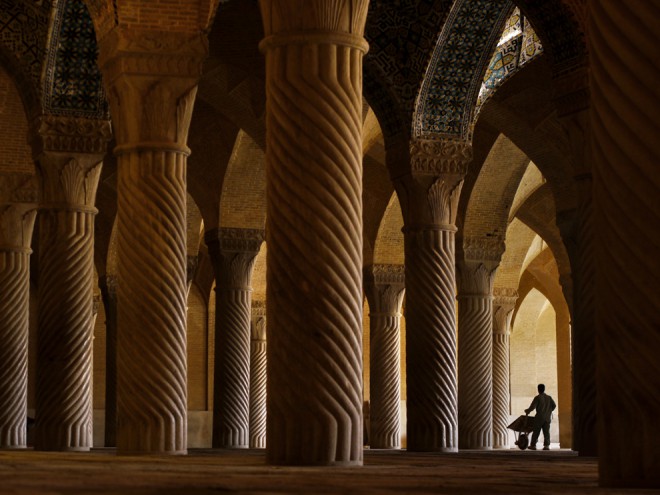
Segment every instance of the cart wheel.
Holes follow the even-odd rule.
[[[521,450],[525,450],[528,446],[529,442],[528,437],[526,433],[521,433],[518,440],[517,444],[518,446]]]

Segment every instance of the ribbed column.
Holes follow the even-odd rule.
[[[260,1],[266,37],[260,45],[266,57],[267,124],[268,268],[268,432],[267,461],[272,464],[307,465],[362,465],[362,428],[362,181],[362,58],[368,46],[363,38],[368,0],[308,0]]]
[[[407,430],[408,451],[425,451],[456,452],[458,448],[457,403],[457,368],[455,290],[455,223],[458,202],[466,168],[473,155],[469,143],[447,140],[439,141],[415,140],[410,144],[409,155],[412,174],[401,177],[395,184],[404,218],[406,301]]]
[[[42,194],[39,217],[39,269],[38,292],[39,297],[35,419],[35,450],[86,451],[92,446],[92,355],[93,323],[93,259],[95,203],[96,190],[110,131],[109,122],[50,116],[45,116],[36,121],[34,155],[42,175]]]
[[[493,449],[509,449],[509,431],[507,427],[510,422],[510,344],[511,320],[517,297],[517,292],[512,289],[500,289],[494,289],[493,310],[493,328],[492,377],[493,381],[492,389],[493,445]]]
[[[249,448],[250,360],[251,295],[251,276],[255,260],[264,237],[263,230],[223,228],[211,230],[204,235],[215,268],[216,280],[216,321],[214,387],[213,448]]]
[[[11,202],[14,191],[8,190],[5,177],[0,177],[0,295],[0,374],[0,449],[26,448],[28,337],[29,293],[29,260],[31,240],[36,212],[36,187],[32,192],[32,198],[26,198],[22,200],[34,202]]]
[[[117,280],[115,275],[106,275],[99,278],[99,282],[106,318],[106,363],[105,386],[105,425],[104,429],[105,436],[104,445],[107,447],[116,447],[117,417],[117,364],[116,360],[117,356]]]
[[[266,318],[266,309],[263,301],[254,301],[252,308],[251,336],[250,351],[250,401],[249,416],[250,448],[266,448],[266,430],[267,408],[266,404],[267,392],[267,376],[266,372],[267,364]]]
[[[493,395],[492,354],[493,350],[492,323],[493,314],[492,301],[492,286],[495,271],[504,248],[503,243],[500,239],[465,238],[463,248],[466,259],[457,263],[458,301],[458,400],[459,448],[488,450],[492,449],[492,399]]]
[[[405,290],[405,274],[403,265],[375,265],[365,271],[365,292],[369,301],[370,315],[370,361],[371,365],[370,378],[370,444],[370,448],[396,449],[401,447],[400,405],[401,397],[400,321],[402,304]]]
[[[660,31],[660,5],[657,1],[615,2],[604,0],[590,0],[589,34],[591,109],[591,141],[593,157],[593,195],[595,260],[596,266],[596,325],[599,474],[602,486],[660,487],[660,459],[657,442],[658,416],[660,409],[660,333],[659,329],[660,301],[657,285],[660,275],[657,248],[660,244],[660,206],[657,177],[660,160],[660,127],[657,116],[659,65],[648,61],[657,60],[658,38]]]
[[[573,278],[574,298],[571,302],[573,316],[571,338],[572,366],[572,423],[573,427],[572,448],[582,456],[597,456],[597,444],[595,317],[595,280],[594,239],[591,160],[589,141],[589,101],[588,68],[576,67],[572,70],[562,70],[553,80],[554,100],[567,140],[570,151],[569,157],[574,169],[578,195],[578,206],[570,231],[562,230],[562,236],[571,257],[571,272]],[[563,412],[567,404],[561,400]],[[557,224],[562,227],[560,220]]]
[[[186,194],[187,135],[202,62],[207,52],[206,39],[200,34],[151,32],[117,27],[100,41],[99,63],[108,93],[117,145],[114,151],[118,161],[117,239],[118,249],[117,342],[117,446],[119,454],[185,453],[187,448],[186,284]]]

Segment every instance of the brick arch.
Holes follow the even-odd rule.
[[[549,64],[541,57],[526,65],[509,79],[486,101],[479,114],[477,125],[481,123],[496,129],[505,135],[534,162],[550,185],[558,213],[576,209],[577,201],[577,193],[573,178],[574,172],[570,159],[570,154],[567,150],[565,135],[557,119],[552,99],[551,77]]]
[[[28,144],[28,117],[21,91],[10,73],[5,66],[0,64],[0,173],[7,174],[34,175],[36,171],[32,158],[31,148]]]
[[[232,154],[228,164],[223,183],[219,214],[221,227],[229,227],[253,229],[264,229],[266,221],[266,185],[265,154],[262,148],[248,135],[241,130],[237,137]]]
[[[510,0],[458,0],[454,4],[443,28],[434,51],[418,96],[418,101],[413,120],[413,136],[427,139],[440,136],[465,139],[471,139],[471,123],[483,77],[501,33],[505,22],[514,7]]]
[[[478,173],[477,178],[470,177],[471,181],[466,180],[462,191],[458,214],[463,218],[460,234],[457,238],[457,258],[460,251],[461,240],[466,238],[495,239],[504,239],[509,219],[511,208],[522,178],[530,162],[529,158],[512,142],[505,136],[500,134],[490,150],[481,167],[476,167],[472,163],[471,168],[477,168],[472,174]]]
[[[99,40],[106,36],[115,26],[125,27],[131,29],[135,28],[159,31],[180,32],[196,32],[205,31],[212,23],[220,0],[182,0],[172,3],[158,3],[155,9],[153,3],[140,0],[85,0],[95,26]]]
[[[381,221],[375,245],[373,261],[374,264],[385,264],[404,265],[404,238],[402,230],[403,226],[403,218],[397,194],[393,193]]]
[[[198,98],[195,103],[189,131],[188,144],[191,150],[191,154],[188,158],[188,190],[200,208],[205,227],[209,229],[216,228],[219,224],[219,203],[227,166],[231,156],[239,128],[222,114],[218,113],[211,105]]]

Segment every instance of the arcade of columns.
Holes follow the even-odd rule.
[[[404,268],[379,264],[363,271],[361,178],[362,58],[368,48],[363,36],[369,1],[318,1],[300,14],[299,1],[260,1],[265,33],[260,47],[266,59],[268,220],[265,232],[218,228],[205,234],[217,282],[216,343],[214,447],[265,447],[269,464],[362,465],[362,299],[365,292],[371,312],[371,446],[399,449],[399,321],[404,291]],[[577,219],[560,226],[577,247],[569,252],[574,269],[573,368],[575,448],[585,455],[598,453],[603,485],[657,486],[659,467],[652,436],[658,413],[657,314],[650,267],[658,267],[646,245],[659,245],[652,215],[656,191],[627,181],[652,179],[660,151],[654,139],[657,124],[645,116],[659,70],[643,62],[655,55],[643,32],[625,24],[612,29],[610,1],[591,0],[590,8],[590,72],[556,73],[556,104],[569,132],[581,195]],[[100,284],[116,306],[116,363],[108,361],[116,375],[116,409],[108,409],[109,434],[120,454],[185,453],[187,448],[186,331],[187,261],[186,252],[186,186],[187,134],[208,41],[200,32],[160,34],[117,26],[99,38],[99,61],[110,103],[118,169],[118,279]],[[408,450],[455,453],[459,448],[486,449],[504,447],[508,400],[508,339],[516,293],[494,292],[492,281],[504,248],[465,240],[462,260],[455,256],[456,217],[463,180],[472,157],[471,142],[418,139],[389,145],[387,158],[401,173],[393,179],[404,217],[407,375]],[[90,450],[92,425],[91,388],[93,245],[96,186],[111,133],[108,122],[41,116],[31,130],[34,159],[40,172],[39,239],[43,249],[39,261],[39,330],[35,450]],[[38,198],[33,184],[3,184],[0,232],[0,337],[2,341],[0,395],[7,406],[0,413],[0,444],[7,449],[25,447],[27,371],[28,263]],[[255,257],[264,239],[268,246],[267,308],[251,306],[250,279]],[[636,92],[623,95],[612,81],[625,80],[636,74]],[[634,70],[606,51],[629,50]],[[484,396],[493,398],[493,409],[477,407]],[[579,94],[583,107],[569,103]],[[625,16],[631,7],[616,6]],[[455,305],[458,286],[458,328]]]

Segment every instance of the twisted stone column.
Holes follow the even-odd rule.
[[[106,319],[106,349],[105,424],[104,428],[105,436],[104,445],[107,447],[116,447],[117,417],[117,300],[117,280],[115,275],[106,275],[99,278],[99,286],[105,311]]]
[[[185,453],[187,448],[186,285],[186,165],[189,152],[186,142],[199,77],[207,49],[206,38],[201,34],[152,32],[117,27],[100,41],[99,65],[103,74],[116,133],[118,169],[117,231],[118,236],[117,355],[117,446],[119,453]]]
[[[578,196],[578,205],[571,231],[562,233],[565,243],[571,247],[568,252],[571,259],[574,293],[572,304],[573,323],[571,337],[572,365],[572,422],[573,426],[572,447],[582,456],[596,456],[598,452],[597,443],[595,315],[595,283],[596,269],[594,257],[594,238],[591,159],[588,135],[590,134],[588,73],[586,67],[578,67],[572,70],[564,70],[554,78],[553,83],[555,94],[554,99],[562,125],[565,131],[569,153],[575,172]]]
[[[268,266],[268,434],[267,459],[270,464],[362,465],[362,249],[361,149],[362,107],[362,58],[367,49],[363,34],[369,0],[278,0],[262,0],[260,4],[266,36],[260,46],[266,56],[267,126]]]
[[[660,30],[660,5],[656,2],[613,2],[605,0],[589,0],[589,33],[591,112],[591,143],[593,158],[593,198],[596,277],[596,321],[598,441],[600,484],[607,486],[627,486],[660,487],[660,460],[657,443],[658,413],[660,409],[660,333],[659,329],[660,299],[656,284],[660,276],[657,248],[660,244],[660,202],[658,198],[657,176],[660,157],[659,125],[655,111],[657,107],[657,82],[660,77],[660,68],[649,60],[657,60],[658,34]]]
[[[36,213],[37,187],[22,191],[15,190],[12,177],[0,177],[0,295],[0,375],[0,449],[26,448],[26,439],[27,401],[28,327],[29,303],[29,261],[32,234]]]
[[[251,279],[254,263],[264,237],[263,230],[224,228],[211,230],[204,235],[215,270],[216,282],[216,322],[214,384],[213,448],[247,448],[249,444],[250,364],[251,289]]]
[[[35,450],[88,450],[92,445],[92,363],[93,313],[93,257],[95,198],[103,157],[110,134],[109,122],[50,116],[45,116],[36,121],[34,155],[42,175],[42,198],[39,217],[39,300],[35,429]]]
[[[249,414],[250,448],[266,448],[266,427],[267,409],[266,405],[267,389],[267,376],[266,372],[267,362],[266,319],[266,309],[263,301],[254,301],[252,308],[250,363],[250,403]]]
[[[403,265],[374,265],[371,270],[365,270],[365,292],[369,302],[370,314],[370,361],[371,365],[370,380],[370,412],[371,416],[370,427],[370,448],[396,449],[401,447],[400,414],[401,387],[400,330],[401,308],[405,291],[404,270]]]
[[[493,344],[492,363],[492,386],[493,445],[493,449],[509,449],[509,435],[507,426],[510,422],[510,346],[511,320],[518,295],[514,289],[495,289],[493,303],[493,329],[492,340]]]
[[[472,156],[471,147],[468,143],[453,141],[430,141],[418,140],[411,143],[410,154],[412,173],[399,179],[395,184],[404,215],[404,229],[406,280],[406,314],[408,438],[408,449],[412,451],[429,451],[454,452],[458,450],[455,287],[455,224],[458,202],[466,168]]]
[[[458,304],[459,311],[458,324],[458,400],[459,448],[490,450],[492,446],[493,346],[492,327],[493,310],[492,302],[493,278],[505,246],[501,239],[465,238],[463,249],[466,258],[457,263],[458,280]]]

